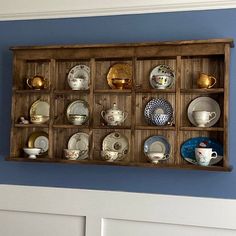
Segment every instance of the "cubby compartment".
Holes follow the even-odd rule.
[[[176,58],[174,57],[170,57],[166,58],[138,58],[136,62],[136,87],[137,91],[144,91],[149,90],[154,88],[150,85],[150,79],[151,73],[156,67],[164,65],[169,67],[171,71],[172,71],[174,75],[174,79],[172,85],[171,87],[170,85],[170,89],[175,90],[176,70],[177,67],[176,62]],[[160,75],[162,74],[160,70]],[[157,92],[158,94],[158,89]]]
[[[182,165],[190,165],[195,167],[196,169],[198,166],[197,164],[193,165],[193,164],[185,160],[181,155],[181,150],[182,144],[183,146],[185,142],[191,139],[200,137],[204,137],[208,138],[211,141],[215,142],[223,147],[223,153],[222,160],[221,160],[214,165],[210,166],[212,167],[217,166],[224,167],[224,164],[227,164],[224,162],[225,158],[224,155],[226,152],[224,145],[224,132],[211,131],[207,131],[201,130],[203,131],[182,131],[180,132],[178,137],[179,141],[180,155],[180,159],[178,160],[181,160],[179,164]],[[186,148],[190,149],[191,147],[192,146],[190,145]],[[206,141],[206,145],[210,141]],[[192,143],[192,145],[194,148],[195,146]],[[213,150],[214,152],[214,147]]]
[[[89,68],[91,75],[91,64],[89,59],[87,60],[73,60],[66,60],[60,59],[62,60],[56,60],[56,69],[55,83],[53,86],[56,90],[57,91],[72,90],[68,83],[68,75],[71,69],[76,66],[78,65],[83,66],[83,65]],[[91,82],[90,80],[90,82],[89,85]]]
[[[135,133],[135,141],[134,158],[132,161],[136,163],[151,163],[149,159],[144,153],[144,145],[146,140],[152,137],[155,139],[157,138],[157,140],[153,140],[154,146],[156,141],[157,145],[165,147],[169,142],[170,148],[170,155],[169,159],[161,161],[157,164],[172,165],[176,164],[176,154],[175,156],[176,150],[176,143],[177,135],[176,131],[159,130],[158,128],[155,130],[136,130]],[[162,140],[158,140],[159,136],[161,138],[163,137],[167,142],[167,143],[161,142],[163,141]],[[153,137],[156,136],[158,137]]]
[[[50,106],[50,96],[46,94],[40,93],[29,94],[27,93],[17,93],[15,96],[15,102],[13,106],[14,112],[14,124],[19,124],[20,120],[20,117],[24,117],[26,119],[30,121],[30,112],[32,105],[36,103],[38,101],[40,101],[48,103],[49,108]],[[43,110],[43,114],[44,113],[46,112],[44,107],[40,107],[36,106],[38,107],[37,109]],[[49,121],[44,124],[44,125],[48,125],[49,123]],[[35,108],[32,108],[32,112],[34,109]]]
[[[85,109],[88,110],[89,114],[91,114],[90,106],[88,100],[88,95],[85,93],[71,94],[65,93],[67,94],[55,94],[54,97],[54,118],[53,125],[56,126],[63,126],[74,125],[68,120],[67,115],[67,110],[69,106],[73,106],[71,110],[71,112],[75,111],[79,111],[80,106],[82,106],[82,105],[87,108]],[[89,126],[89,119],[82,125],[85,126]],[[74,102],[75,105],[70,105]],[[78,103],[76,106],[76,101],[78,101]],[[88,116],[91,117],[91,116],[92,115]]]
[[[193,94],[181,94],[180,101],[181,104],[180,109],[180,127],[183,128],[189,127],[196,128],[196,123],[194,119],[192,111],[207,108],[208,113],[209,112],[216,112],[216,121],[218,118],[218,121],[211,122],[211,124],[215,124],[211,126],[205,125],[207,126],[200,129],[204,130],[204,128],[210,128],[214,129],[215,128],[219,128],[223,129],[224,125],[224,94],[220,93],[212,94],[197,94],[191,93]],[[210,104],[211,105],[207,105],[203,104],[208,101],[208,97],[210,99],[208,104]],[[215,108],[215,110],[208,110],[211,108]],[[190,120],[190,118],[193,122],[194,120],[195,126]]]
[[[88,129],[65,128],[57,128],[53,130],[53,145],[54,157],[57,161],[64,160],[66,161],[67,159],[65,157],[64,153],[64,149],[68,149],[68,143],[72,137],[72,139],[75,139],[73,144],[76,148],[76,146],[81,145],[79,144],[77,145],[76,142],[80,142],[80,136],[84,139],[84,137],[88,138],[89,147],[90,149],[91,142],[90,144],[91,136]],[[83,159],[85,160],[89,160],[90,150],[88,150],[87,154],[87,158]],[[87,144],[84,144],[84,140],[81,141],[83,142],[82,147],[83,147]],[[74,161],[79,161],[77,160],[76,160]]]
[[[115,161],[118,163],[125,163],[123,162],[129,163],[132,159],[132,155],[131,155],[133,147],[132,148],[131,139],[131,131],[126,129],[111,129],[107,128],[109,129],[95,129],[93,132],[93,160],[95,160],[104,161],[101,155],[101,151],[103,150],[103,143],[105,142],[104,146],[109,148],[111,152],[116,150],[115,145],[117,142],[121,142],[121,149],[119,150],[124,150],[122,149],[125,145],[127,141],[128,147],[128,151],[120,161]],[[108,135],[114,133],[118,133],[122,135],[122,137],[118,136],[118,137],[115,141],[115,138],[107,138],[107,134]],[[123,140],[126,139],[126,141]]]
[[[127,66],[122,67],[118,68],[119,70],[113,75],[119,74],[124,76],[128,75],[127,74],[132,76],[132,65],[133,67],[132,59],[128,58],[119,58],[115,59],[97,59],[95,63],[96,63],[96,69],[94,85],[95,85],[95,91],[106,90],[111,90],[111,88],[108,83],[107,76],[111,67],[117,64],[127,64]],[[112,78],[112,77],[113,76],[109,77]]]
[[[26,127],[28,128],[17,127],[19,128],[15,128],[12,130],[11,139],[12,137],[11,150],[11,156],[15,158],[27,158],[27,154],[25,154],[23,148],[25,148],[29,146],[29,138],[31,139],[33,138],[34,139],[36,137],[32,137],[32,134],[38,134],[38,136],[42,133],[49,135],[49,129],[47,128],[41,128],[33,127],[35,128]],[[50,146],[51,144],[49,142],[49,148],[47,152],[43,155],[38,155],[38,158],[43,159],[41,158],[46,159],[51,158],[49,154],[51,150],[50,151]],[[32,142],[32,140],[30,140],[31,144]],[[50,140],[50,137],[47,138]]]
[[[192,56],[182,57],[181,60],[181,89],[196,89],[198,88],[197,84],[197,80],[200,76],[201,72],[202,73],[212,76],[216,78],[216,84],[211,88],[224,88],[224,74],[225,72],[224,67],[225,63],[224,59],[224,55],[207,55],[205,56]]]
[[[95,128],[100,126],[107,127],[109,128],[109,124],[107,124],[106,120],[103,118],[104,114],[107,115],[108,110],[114,108],[114,103],[120,111],[123,112],[125,120],[120,124],[121,128],[123,127],[127,128],[131,128],[132,113],[131,108],[131,96],[130,94],[126,95],[116,94],[95,94],[94,99],[94,114],[96,114],[97,115],[93,117],[93,125]],[[113,128],[118,128],[116,127],[115,127]]]
[[[25,89],[29,90],[31,89],[27,84],[27,79],[31,79],[35,76],[41,76],[46,80],[45,89],[49,89],[50,88],[52,71],[50,69],[50,60],[36,59],[38,60],[18,60],[16,65],[17,69],[17,73],[14,74],[15,78],[16,76],[15,82],[13,86],[13,89],[18,90],[25,90]]]

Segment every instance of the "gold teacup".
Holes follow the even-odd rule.
[[[112,83],[116,88],[117,89],[123,89],[127,88],[128,84],[129,86],[130,79],[126,78],[114,78],[112,79]]]

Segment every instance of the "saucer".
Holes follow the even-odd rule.
[[[219,162],[223,159],[223,146],[219,142],[214,139],[213,139],[206,137],[197,137],[189,139],[188,140],[184,142],[181,146],[181,150],[180,150],[182,158],[192,164],[198,165],[198,164],[195,157],[195,148],[199,146],[200,143],[204,143],[205,144],[207,148],[212,148],[212,150],[217,152],[217,158],[212,158],[209,164],[209,165],[213,165],[218,163]]]
[[[221,112],[219,104],[213,99],[209,97],[198,97],[191,102],[188,107],[187,113],[189,121],[195,126],[198,126],[193,117],[193,111],[203,111],[216,112],[216,116],[215,118],[205,125],[205,127],[210,127],[216,124],[220,117]]]

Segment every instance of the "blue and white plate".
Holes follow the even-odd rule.
[[[172,119],[173,114],[173,110],[172,106],[166,99],[162,98],[156,98],[151,100],[146,104],[144,111],[144,115],[146,120],[149,124],[153,124],[152,120],[153,114],[165,114],[169,116],[168,122],[169,121]],[[156,125],[158,125],[157,123]],[[160,125],[162,125],[161,123]]]
[[[151,152],[155,152],[164,153],[170,155],[171,151],[171,146],[168,141],[164,136],[151,136],[145,141],[144,146],[144,153],[147,157],[147,153]]]
[[[223,145],[214,139],[213,139],[206,137],[195,137],[197,138],[193,138],[189,139],[186,141],[181,145],[181,156],[187,161],[193,164],[196,164],[197,166],[197,162],[195,156],[195,149],[197,146],[198,148],[200,143],[204,143],[206,148],[212,148],[212,150],[217,152],[217,158],[212,158],[209,165],[213,165],[216,164],[222,160],[223,156]]]

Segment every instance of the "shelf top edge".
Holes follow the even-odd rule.
[[[89,44],[59,45],[49,45],[29,46],[14,46],[10,47],[10,50],[25,50],[44,49],[62,49],[91,48],[99,48],[104,47],[102,48],[117,47],[130,47],[151,46],[172,45],[181,45],[200,44],[215,43],[230,44],[230,47],[234,48],[234,42],[233,38],[217,38],[219,39],[215,39],[195,40],[190,40],[170,41],[159,41],[155,42],[129,43],[99,44]]]

